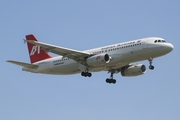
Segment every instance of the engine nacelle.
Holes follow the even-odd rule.
[[[138,65],[133,65],[127,68],[125,68],[125,69],[121,71],[121,75],[124,76],[136,76],[144,74],[146,71],[146,66],[142,64],[136,64]]]
[[[95,55],[87,59],[87,65],[92,66],[101,66],[110,62],[110,58],[111,59],[109,55],[105,53],[101,54]]]

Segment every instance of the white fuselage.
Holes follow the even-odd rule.
[[[89,50],[84,51],[88,52],[94,55],[96,54],[100,54],[104,53],[108,54],[111,58],[110,62],[100,66],[88,66],[88,71],[94,72],[101,71],[105,71],[111,69],[115,69],[120,68],[130,63],[149,59],[150,58],[155,58],[164,55],[168,53],[173,49],[173,45],[164,41],[164,39],[157,37],[151,37],[149,38],[145,38],[131,41],[127,42],[110,45]],[[30,68],[23,68],[24,71],[47,74],[54,74],[59,75],[72,74],[79,73],[86,70],[87,66],[85,66],[71,59],[65,57],[59,56],[58,57],[54,57],[49,59],[44,60],[33,63],[38,65],[38,68],[34,69]]]

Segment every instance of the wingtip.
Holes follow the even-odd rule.
[[[11,60],[6,60],[6,62],[13,63],[15,61]]]
[[[10,62],[12,60],[6,60],[6,62]]]

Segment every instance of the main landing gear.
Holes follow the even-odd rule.
[[[92,75],[92,73],[86,72],[81,72],[81,75],[85,77],[91,77]]]
[[[85,77],[91,77],[92,75],[92,73],[88,72],[88,68],[85,72],[81,72],[81,75]]]
[[[108,78],[106,79],[106,83],[112,84],[111,83],[115,84],[116,82],[115,78],[114,80],[113,77],[114,71],[111,71],[111,73],[110,78]]]
[[[113,79],[113,75],[115,72],[113,69],[111,72],[110,78],[108,78],[106,79],[106,83],[112,84],[111,83],[115,84],[117,82],[115,81],[117,80]],[[89,72],[88,69],[84,72],[81,72],[81,75],[85,77],[91,77],[92,75],[93,74]]]
[[[153,70],[154,68],[154,66],[152,64],[153,58],[149,58],[148,60],[150,65],[149,68],[149,69]]]

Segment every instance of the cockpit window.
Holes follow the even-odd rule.
[[[155,40],[154,43],[161,42],[162,43],[163,42],[167,42],[164,40]]]

